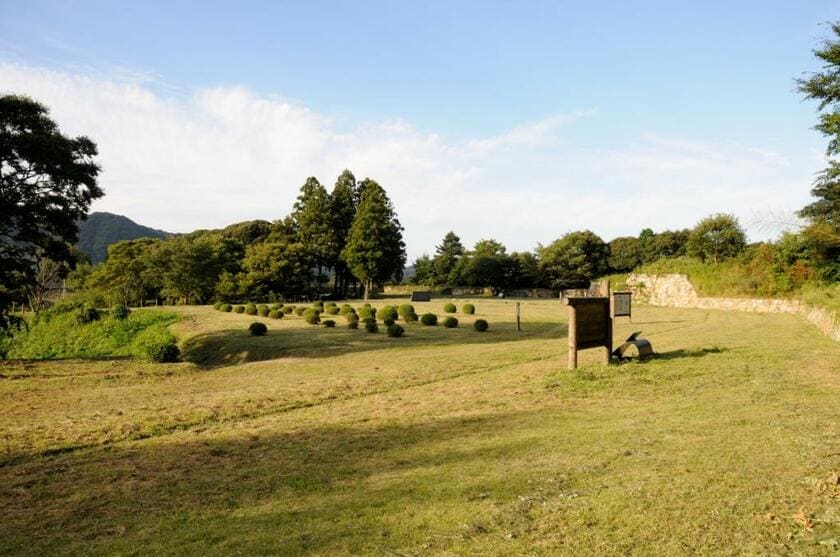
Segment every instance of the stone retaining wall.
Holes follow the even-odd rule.
[[[652,275],[642,274],[630,274],[626,282],[627,288],[632,291],[637,301],[657,306],[755,312],[762,313],[785,313],[799,315],[817,327],[820,331],[836,341],[840,341],[840,318],[829,310],[809,305],[797,300],[749,298],[732,298],[700,297],[687,275],[675,274]]]

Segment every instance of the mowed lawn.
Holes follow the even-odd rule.
[[[187,363],[153,365],[130,359],[0,363],[0,554],[289,554],[480,555],[777,554],[838,555],[840,546],[840,347],[794,316],[635,307],[634,323],[618,320],[616,340],[640,329],[659,355],[651,361],[600,367],[597,351],[581,352],[581,369],[567,372],[567,309],[556,300],[522,302],[523,332],[514,330],[514,302],[478,299],[476,316],[457,315],[463,326],[454,330],[409,323],[405,339],[347,329],[341,315],[336,329],[310,326],[294,315],[281,321],[218,312],[208,307],[177,307],[184,319],[175,326]],[[257,318],[270,326],[266,337],[249,337],[246,327]],[[442,316],[443,301],[415,304],[419,314],[430,310]],[[490,332],[477,334],[470,326],[476,317],[490,321]]]

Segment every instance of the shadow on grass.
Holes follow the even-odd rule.
[[[729,351],[729,348],[711,347],[710,348],[688,349],[681,349],[665,352],[659,352],[655,353],[652,359],[663,360],[675,360],[687,358],[699,358],[704,357],[710,354],[718,354]]]
[[[0,471],[0,478],[10,489],[0,492],[0,552],[16,546],[37,555],[53,547],[98,547],[109,554],[143,543],[146,551],[206,548],[229,554],[250,547],[249,553],[303,554],[311,551],[365,553],[388,541],[369,537],[368,530],[377,534],[394,527],[410,530],[420,525],[410,518],[415,513],[455,504],[462,505],[476,495],[515,489],[517,481],[502,477],[480,478],[488,462],[508,462],[537,449],[533,440],[495,435],[500,431],[508,431],[528,420],[533,413],[502,413],[376,426],[356,425],[306,428],[280,434],[241,434],[202,441],[184,438],[181,443],[145,443],[128,447],[79,453],[36,462],[12,473]],[[38,492],[25,498],[16,496],[16,489],[36,484]],[[465,473],[475,481],[453,481]],[[407,509],[414,509],[406,518],[396,520]]]
[[[487,344],[543,338],[563,338],[569,333],[565,323],[528,323],[526,331],[516,333],[513,324],[499,323],[491,325],[491,331],[480,333],[467,325],[454,329],[447,329],[441,326],[427,327],[417,324],[407,325],[405,337],[393,339],[386,336],[381,325],[379,333],[371,334],[361,329],[353,330],[343,327],[329,328],[312,326],[268,330],[268,335],[257,337],[251,336],[246,329],[225,330],[202,334],[189,338],[182,346],[182,359],[209,368],[234,364],[283,358],[325,358],[355,352],[393,348]]]

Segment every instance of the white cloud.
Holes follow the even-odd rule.
[[[403,223],[410,256],[432,251],[445,232],[454,228],[468,244],[484,237],[495,237],[516,250],[530,249],[571,230],[589,228],[606,238],[635,233],[647,225],[655,229],[686,227],[713,212],[732,212],[742,217],[755,238],[768,236],[767,229],[754,223],[756,213],[788,213],[807,202],[808,183],[821,163],[809,153],[797,159],[760,146],[723,141],[700,141],[649,134],[619,148],[603,149],[577,147],[564,135],[568,127],[588,125],[598,118],[594,111],[553,115],[494,136],[454,140],[438,134],[422,132],[406,121],[367,122],[344,130],[328,118],[301,105],[259,95],[241,87],[221,87],[184,94],[148,75],[122,71],[106,77],[0,63],[0,91],[23,92],[47,104],[65,133],[89,135],[99,146],[103,171],[100,182],[107,194],[93,209],[121,213],[152,227],[182,232],[256,218],[275,219],[287,214],[305,177],[315,174],[328,188],[343,168],[350,168],[358,178],[374,177],[389,191]]]

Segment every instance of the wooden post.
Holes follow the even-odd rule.
[[[520,302],[516,302],[516,328],[517,332],[521,332],[521,327],[520,306]]]
[[[606,343],[604,347],[604,351],[603,362],[604,365],[609,365],[610,361],[611,354],[613,350],[613,319],[609,311],[609,306],[605,309],[607,309],[607,328]]]
[[[568,348],[569,352],[568,357],[568,366],[569,370],[573,370],[577,368],[577,318],[575,309],[572,307],[569,313],[568,336]]]

